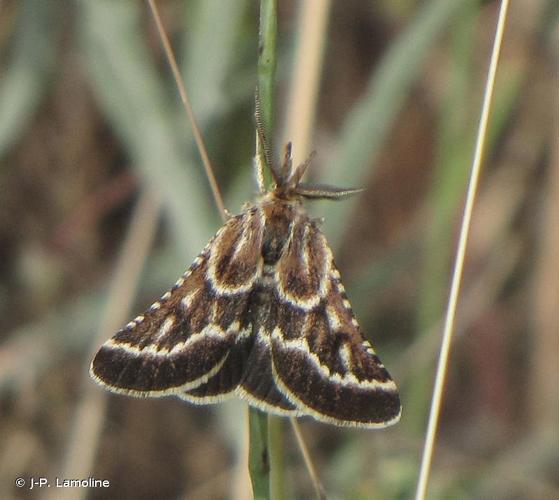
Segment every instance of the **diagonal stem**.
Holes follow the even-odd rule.
[[[177,64],[176,59],[165,30],[163,26],[155,0],[148,0],[149,5],[156,24],[157,28],[163,47],[174,77],[188,120],[192,127],[194,136],[214,198],[215,202],[224,221],[228,215],[218,186],[202,135],[196,121],[184,83],[183,79]]]

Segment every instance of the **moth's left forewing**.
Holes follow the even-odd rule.
[[[127,325],[101,347],[92,361],[90,372],[94,379],[111,391],[136,396],[162,396],[201,384],[215,373],[225,361],[235,333],[216,328],[207,320],[206,303],[210,293],[204,281],[207,265],[207,250],[198,258],[177,287],[164,295],[147,310]]]
[[[233,349],[237,354],[239,345],[250,335],[251,325],[245,322],[249,293],[260,272],[260,261],[251,246],[261,244],[261,225],[255,210],[248,209],[238,216],[231,217],[210,242],[175,286],[141,315],[127,325],[101,347],[93,360],[90,371],[95,380],[112,391],[135,396],[159,396],[178,394],[204,386],[226,367],[233,367],[231,373],[221,375],[223,382],[215,389],[220,395],[231,392],[240,379],[239,369],[227,361]]]
[[[278,387],[295,404],[306,413],[322,421],[339,425],[375,428],[387,426],[397,422],[400,416],[400,402],[396,386],[369,343],[363,337],[350,305],[326,240],[314,223],[303,217],[293,231],[293,237],[278,266],[278,322],[272,334],[272,355],[274,376]]]

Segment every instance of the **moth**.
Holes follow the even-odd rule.
[[[302,206],[305,199],[340,199],[360,191],[305,183],[301,180],[312,158],[297,166],[293,165],[291,145],[287,145],[282,164],[278,167],[272,163],[257,111],[257,152],[255,164],[260,196],[256,202],[245,205],[239,215],[229,217],[189,268],[169,291],[104,344],[93,359],[90,370],[92,378],[110,391],[137,397],[175,396],[195,404],[217,403],[234,394],[262,411],[283,416],[310,416],[319,421],[341,426],[380,428],[396,423],[400,419],[401,409],[397,387],[370,344],[363,336],[348,299],[330,248],[319,227],[320,222],[309,217]],[[272,174],[273,186],[268,192],[264,189],[264,167]]]

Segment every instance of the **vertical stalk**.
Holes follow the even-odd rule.
[[[275,80],[277,53],[276,45],[277,31],[277,11],[276,0],[261,0],[260,5],[260,15],[258,72],[258,87],[261,104],[261,109],[262,121],[271,137],[274,120]]]
[[[273,415],[268,415],[268,445],[270,465],[270,495],[272,500],[283,500],[285,497],[285,467],[283,443],[284,429],[284,419]]]
[[[268,428],[267,415],[249,406],[249,472],[251,480],[254,500],[266,500],[270,499],[270,466],[268,446]]]
[[[249,407],[249,472],[252,484],[254,498],[259,500],[272,499],[277,500],[283,498],[283,460],[281,452],[281,439],[280,420]],[[258,75],[258,88],[260,100],[262,122],[266,130],[268,138],[272,137],[275,84],[276,55],[277,17],[276,0],[260,0],[260,13]],[[274,480],[270,482],[271,469]],[[269,427],[273,432],[268,433]]]

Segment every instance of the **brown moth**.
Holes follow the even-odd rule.
[[[257,139],[263,154],[257,154],[256,166],[261,196],[255,203],[247,204],[240,214],[229,218],[175,285],[146,311],[129,323],[101,347],[90,366],[91,377],[111,391],[132,396],[155,397],[172,395],[196,404],[216,403],[234,394],[267,413],[292,416],[311,416],[320,421],[336,425],[378,428],[396,423],[400,419],[401,409],[397,387],[368,341],[364,339],[347,297],[330,248],[316,221],[307,216],[302,203],[304,199],[340,199],[359,191],[306,184],[300,181],[312,158],[294,168],[289,143],[280,169],[272,164],[257,113]],[[267,193],[263,186],[263,164],[270,170],[275,185]]]

